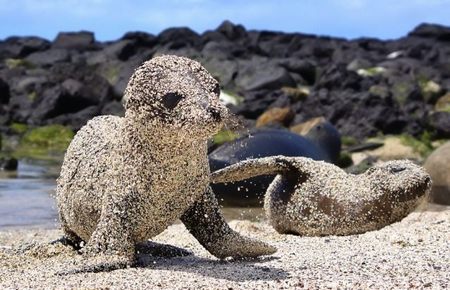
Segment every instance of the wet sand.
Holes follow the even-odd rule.
[[[402,221],[376,231],[354,236],[304,237],[277,234],[272,228],[263,222],[237,221],[231,222],[232,227],[244,234],[262,239],[276,246],[279,250],[275,255],[255,260],[239,261],[219,261],[202,248],[181,223],[174,225],[153,240],[159,244],[155,244],[153,254],[140,254],[137,267],[107,272],[60,275],[56,274],[81,266],[81,256],[69,248],[61,245],[48,246],[47,242],[59,238],[61,234],[60,230],[31,229],[0,232],[0,288],[29,288],[52,289],[71,288],[154,289],[277,289],[352,288],[399,289],[417,288],[444,289],[450,286],[450,206],[431,205],[426,211],[413,213]],[[22,251],[31,243],[45,245],[38,247],[41,251],[28,250]],[[192,255],[171,257],[175,253],[184,253],[183,249],[191,251]],[[164,246],[160,244],[168,244],[175,247]]]

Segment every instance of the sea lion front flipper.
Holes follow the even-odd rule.
[[[89,260],[93,262],[88,263],[94,272],[100,269],[111,270],[127,267],[134,263],[135,246],[132,234],[132,220],[130,216],[131,211],[128,205],[134,196],[131,192],[128,194],[118,195],[114,197],[108,195],[104,198],[100,216],[97,226],[87,242],[85,247],[81,250],[82,254]],[[112,257],[109,259],[99,259],[103,257]],[[101,262],[98,263],[94,262],[97,260]]]
[[[257,257],[263,255],[269,255],[276,252],[276,248],[265,243],[241,235],[230,228],[219,210],[218,203],[210,187],[206,193],[187,210],[181,218],[182,221],[193,236],[213,255],[221,259],[229,257],[237,258],[242,257]]]
[[[291,171],[301,171],[303,166],[301,165],[303,160],[310,160],[309,158],[299,157],[288,157],[280,155],[254,159],[250,159],[234,164],[211,173],[211,183],[221,183],[239,181],[262,175],[267,175],[280,174]]]

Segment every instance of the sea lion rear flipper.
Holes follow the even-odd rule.
[[[301,161],[309,158],[299,157],[288,157],[280,155],[254,159],[250,159],[237,163],[216,171],[211,174],[211,183],[219,183],[239,181],[262,175],[267,175],[280,174],[291,171],[300,171],[302,167],[298,165],[302,162]]]
[[[193,236],[213,255],[221,259],[229,257],[257,257],[263,255],[269,255],[276,252],[276,248],[260,241],[245,237],[236,232],[229,227],[219,210],[218,203],[210,187],[207,192],[186,211],[181,218],[182,221]]]

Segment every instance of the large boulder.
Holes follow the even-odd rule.
[[[158,41],[161,45],[165,45],[168,49],[178,49],[190,46],[194,47],[198,46],[201,42],[200,36],[194,31],[187,27],[181,27],[177,28],[170,28],[162,31],[158,36]]]
[[[124,112],[125,110],[121,102],[117,101],[113,101],[104,105],[103,109],[102,107],[101,115],[109,115],[124,116]]]
[[[450,41],[450,28],[442,25],[434,24],[423,23],[419,25],[407,35],[412,36],[427,38],[432,38],[437,40],[446,41]]]
[[[228,88],[232,88],[234,86],[233,81],[236,76],[238,72],[238,65],[236,61],[223,59],[223,60],[215,58],[209,58],[201,61],[204,66],[213,77],[217,79],[220,83],[222,87]]]
[[[202,55],[204,58],[211,59],[219,61],[224,60],[228,60],[226,59],[232,60],[245,54],[245,48],[235,43],[227,41],[220,41],[222,42],[215,41],[211,41],[206,43],[202,50]]]
[[[432,186],[431,201],[437,203],[450,205],[450,142],[448,142],[443,145],[434,151],[427,159],[424,165],[427,172],[431,175],[432,181]]]
[[[244,117],[248,119],[257,119],[266,109],[284,94],[280,91],[273,91],[261,90],[257,91],[246,92],[244,100],[236,106],[231,107],[231,111],[236,114]]]
[[[285,68],[278,65],[274,62],[268,61],[263,61],[256,59],[249,61],[241,62],[238,74],[235,80],[236,86],[241,89],[247,91],[266,89],[267,90],[274,90],[279,89],[284,86],[296,86],[295,82],[289,73]]]
[[[7,104],[9,101],[10,97],[10,93],[9,86],[6,82],[1,79],[0,80],[0,105],[3,104]]]
[[[279,62],[280,66],[284,67],[290,72],[296,73],[300,75],[309,85],[313,85],[315,81],[316,75],[316,65],[313,61],[301,59],[293,58],[283,58],[285,59],[280,59]]]
[[[50,45],[49,41],[39,37],[8,37],[4,42],[0,42],[0,58],[21,58],[25,57],[31,53],[48,49]]]
[[[71,127],[72,129],[76,131],[78,130],[87,123],[87,121],[100,114],[100,110],[99,106],[89,106],[77,112],[64,114],[51,119],[46,120],[46,124],[56,124],[54,123],[60,124]]]
[[[62,83],[45,90],[40,98],[39,104],[33,112],[31,118],[34,123],[40,123],[40,121],[56,117],[65,114],[75,113],[91,106],[97,106],[97,111],[100,111],[100,106],[112,100],[112,94],[110,84],[104,79],[97,75],[92,75],[86,77],[83,81],[72,79],[67,79]]]
[[[144,32],[139,31],[135,31],[133,32],[129,32],[125,34],[124,35],[121,39],[122,40],[131,40],[135,42],[138,46],[150,47],[156,44],[157,42],[157,37],[151,34]]]
[[[56,63],[65,62],[69,61],[70,57],[70,54],[68,50],[64,49],[49,49],[49,50],[38,52],[33,53],[28,56],[27,56],[26,60],[35,65],[46,67],[52,66]]]
[[[52,48],[72,49],[81,50],[89,49],[93,48],[95,41],[94,33],[86,31],[81,31],[79,32],[63,32],[59,33],[55,39],[52,44]]]
[[[450,138],[450,112],[433,112],[429,117],[429,124],[436,134],[436,138]]]
[[[239,39],[243,38],[247,36],[247,33],[245,29],[242,25],[236,25],[231,22],[227,20],[224,21],[224,22],[219,25],[219,27],[217,27],[216,31],[222,34],[228,39],[233,41]]]
[[[98,53],[102,53],[111,58],[116,58],[120,60],[125,61],[127,60],[136,53],[137,47],[136,43],[134,40],[124,39],[126,40],[121,40],[117,42],[115,42],[107,46],[100,52]]]

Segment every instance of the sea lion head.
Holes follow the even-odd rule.
[[[373,167],[367,170],[365,174],[369,179],[373,189],[377,191],[387,192],[396,196],[397,201],[402,202],[412,200],[427,196],[431,187],[431,178],[427,172],[421,167],[408,160],[397,160],[395,161],[390,161]]]
[[[159,124],[162,129],[188,134],[193,138],[198,137],[208,137],[219,131],[229,114],[227,108],[219,101],[220,88],[219,83],[197,62],[187,58],[171,55],[162,55],[147,61],[138,67],[130,79],[125,91],[124,102],[126,114],[154,126]]]

